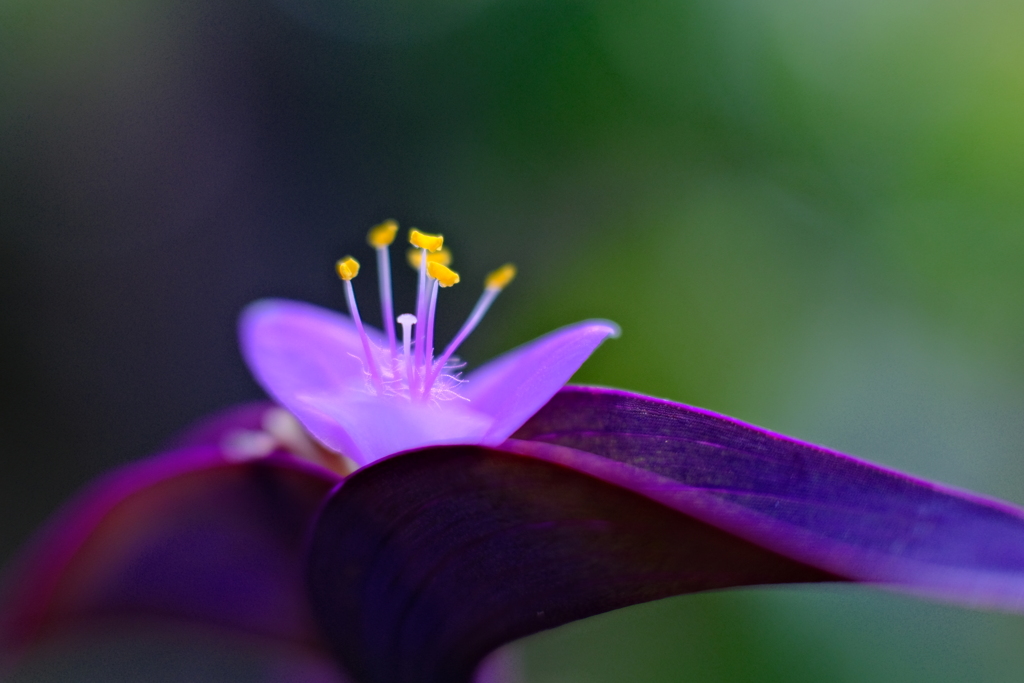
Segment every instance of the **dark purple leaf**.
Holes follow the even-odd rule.
[[[909,476],[698,409],[617,390],[566,387],[514,436],[523,440],[505,447],[578,469],[629,488],[764,547],[853,580],[890,584],[897,588],[963,604],[1019,611],[1024,609],[1024,512],[1014,506]]]
[[[249,462],[232,462],[215,446],[198,446],[151,458],[118,471],[94,483],[61,511],[5,576],[6,589],[0,601],[0,660],[10,661],[27,648],[51,635],[90,628],[128,618],[199,624],[304,645],[320,643],[302,587],[304,545],[310,520],[338,476],[281,453]]]
[[[316,527],[310,553],[309,578],[312,601],[326,638],[347,670],[361,683],[460,683],[469,680],[475,666],[487,652],[513,639],[612,609],[676,594],[741,585],[835,580],[832,575],[761,548],[626,489],[555,464],[478,446],[424,449],[381,461],[352,475],[326,505]]]
[[[740,585],[832,580],[871,582],[969,605],[1016,610],[1024,609],[1024,514],[1016,507],[922,480],[697,409],[621,391],[567,387],[497,451],[474,447],[427,449],[388,459],[358,472],[330,498],[316,528],[310,559],[309,581],[319,622],[339,659],[362,683],[433,683],[466,681],[482,655],[509,640],[600,612],[669,595]]]

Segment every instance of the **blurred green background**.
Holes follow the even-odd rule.
[[[576,381],[627,388],[696,405],[932,478],[1024,503],[1024,7],[1008,0],[714,0],[224,0],[0,0],[0,296],[3,397],[0,560],[6,560],[59,501],[97,473],[152,451],[177,428],[210,409],[259,395],[233,348],[234,315],[257,296],[282,295],[343,307],[329,265],[345,251],[365,258],[364,230],[384,216],[446,235],[466,284],[446,293],[438,329],[443,340],[456,329],[478,293],[475,282],[506,259],[518,262],[521,274],[464,350],[471,365],[556,326],[587,317],[611,318],[625,331],[584,366]],[[945,607],[855,587],[737,591],[673,599],[609,614],[530,638],[521,646],[524,679],[529,682],[1018,681],[1024,679],[1024,619]],[[372,282],[361,282],[364,302],[372,312]]]

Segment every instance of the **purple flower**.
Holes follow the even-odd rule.
[[[245,310],[240,325],[243,352],[257,378],[278,404],[237,408],[193,429],[168,453],[117,472],[95,484],[64,510],[9,572],[0,625],[0,651],[11,657],[55,633],[142,618],[206,624],[324,653],[359,683],[456,683],[470,680],[485,655],[511,640],[607,610],[678,594],[744,585],[831,581],[868,583],[968,606],[1024,611],[1024,512],[1014,506],[925,481],[695,408],[616,390],[562,386],[597,346],[617,328],[599,320],[571,325],[525,345],[464,376],[453,354],[515,272],[506,267],[491,275],[479,304],[451,345],[435,357],[432,338],[438,291],[459,281],[444,259],[440,237],[413,232],[420,288],[415,314],[400,315],[401,341],[394,326],[387,250],[397,227],[386,223],[370,232],[377,251],[385,331],[367,330],[360,319],[351,282],[360,269],[352,258],[338,262],[352,318],[297,302],[261,301]]]
[[[440,237],[413,230],[409,236],[418,273],[417,313],[398,316],[403,332],[400,344],[394,327],[388,250],[398,226],[389,221],[371,230],[369,241],[377,250],[385,333],[363,327],[350,281],[359,273],[359,263],[349,257],[338,262],[338,272],[344,282],[351,318],[302,303],[276,300],[256,302],[243,313],[240,325],[242,352],[257,379],[275,400],[290,411],[319,442],[363,466],[389,454],[437,444],[500,445],[563,386],[602,341],[618,333],[618,327],[606,321],[587,321],[558,330],[504,355],[463,378],[454,352],[480,321],[495,298],[516,274],[513,265],[504,266],[488,276],[480,301],[450,345],[435,358],[432,333],[440,289],[456,284],[460,277],[446,266],[451,262]]]
[[[465,444],[500,445],[562,388],[593,350],[617,329],[605,321],[583,322],[557,330],[499,357],[462,378],[449,373],[438,376],[427,397],[408,398],[409,386],[403,371],[405,358],[401,353],[383,378],[386,393],[377,391],[366,369],[359,333],[348,317],[298,301],[264,300],[248,306],[240,323],[243,352],[256,378],[278,403],[288,409],[319,442],[363,466],[390,454],[436,444]],[[366,329],[382,368],[389,362],[386,339]]]

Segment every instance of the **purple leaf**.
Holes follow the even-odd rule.
[[[308,574],[314,608],[326,638],[347,671],[361,683],[461,683],[469,680],[475,666],[487,652],[513,639],[605,611],[676,594],[740,585],[835,580],[834,576],[759,547],[621,487],[556,464],[480,447],[465,446],[427,449],[388,458],[353,474],[325,505],[312,541]]]
[[[563,390],[498,451],[477,447],[436,448],[398,455],[359,471],[332,495],[317,523],[310,556],[309,581],[319,622],[337,656],[360,683],[448,683],[465,681],[485,653],[515,638],[611,609],[681,593],[743,585],[838,580],[869,582],[967,605],[1024,610],[1024,513],[1016,507],[922,480],[697,409],[620,391],[571,387]]]
[[[280,451],[260,459],[242,462],[228,458],[216,443],[216,428],[249,427],[255,412],[247,406],[232,416],[216,418],[186,439],[201,444],[142,461],[101,478],[62,509],[7,574],[0,606],[0,661],[11,660],[45,637],[116,619],[140,619],[199,624],[308,646],[320,643],[301,585],[304,543],[310,519],[339,476]]]
[[[889,584],[898,589],[976,607],[1024,611],[1024,511],[1008,504],[920,479],[695,408],[617,390],[566,387],[516,434],[506,447],[583,471],[636,491],[754,543],[853,580]]]

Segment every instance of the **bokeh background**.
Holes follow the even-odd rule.
[[[483,274],[508,259],[522,271],[464,351],[472,365],[558,325],[594,315],[619,321],[625,334],[601,348],[576,380],[623,387],[698,405],[932,478],[1024,503],[1024,5],[1006,0],[384,0],[0,0],[0,564],[67,497],[91,477],[154,451],[179,428],[212,409],[260,396],[235,350],[234,320],[244,303],[265,295],[288,296],[343,308],[331,263],[346,252],[366,259],[365,228],[385,217],[446,235],[466,284],[444,292],[438,332],[447,339],[473,304]],[[523,677],[529,683],[660,681],[1015,682],[1024,679],[1024,618],[966,611],[854,587],[739,591],[679,598],[613,613],[530,638],[521,645]],[[161,680],[261,680],[194,643],[155,651],[127,648],[104,660],[108,680]],[[102,680],[95,661],[72,670],[40,663],[38,680]],[[377,320],[372,277],[356,281],[368,319]],[[413,277],[399,268],[398,300],[408,306]]]

